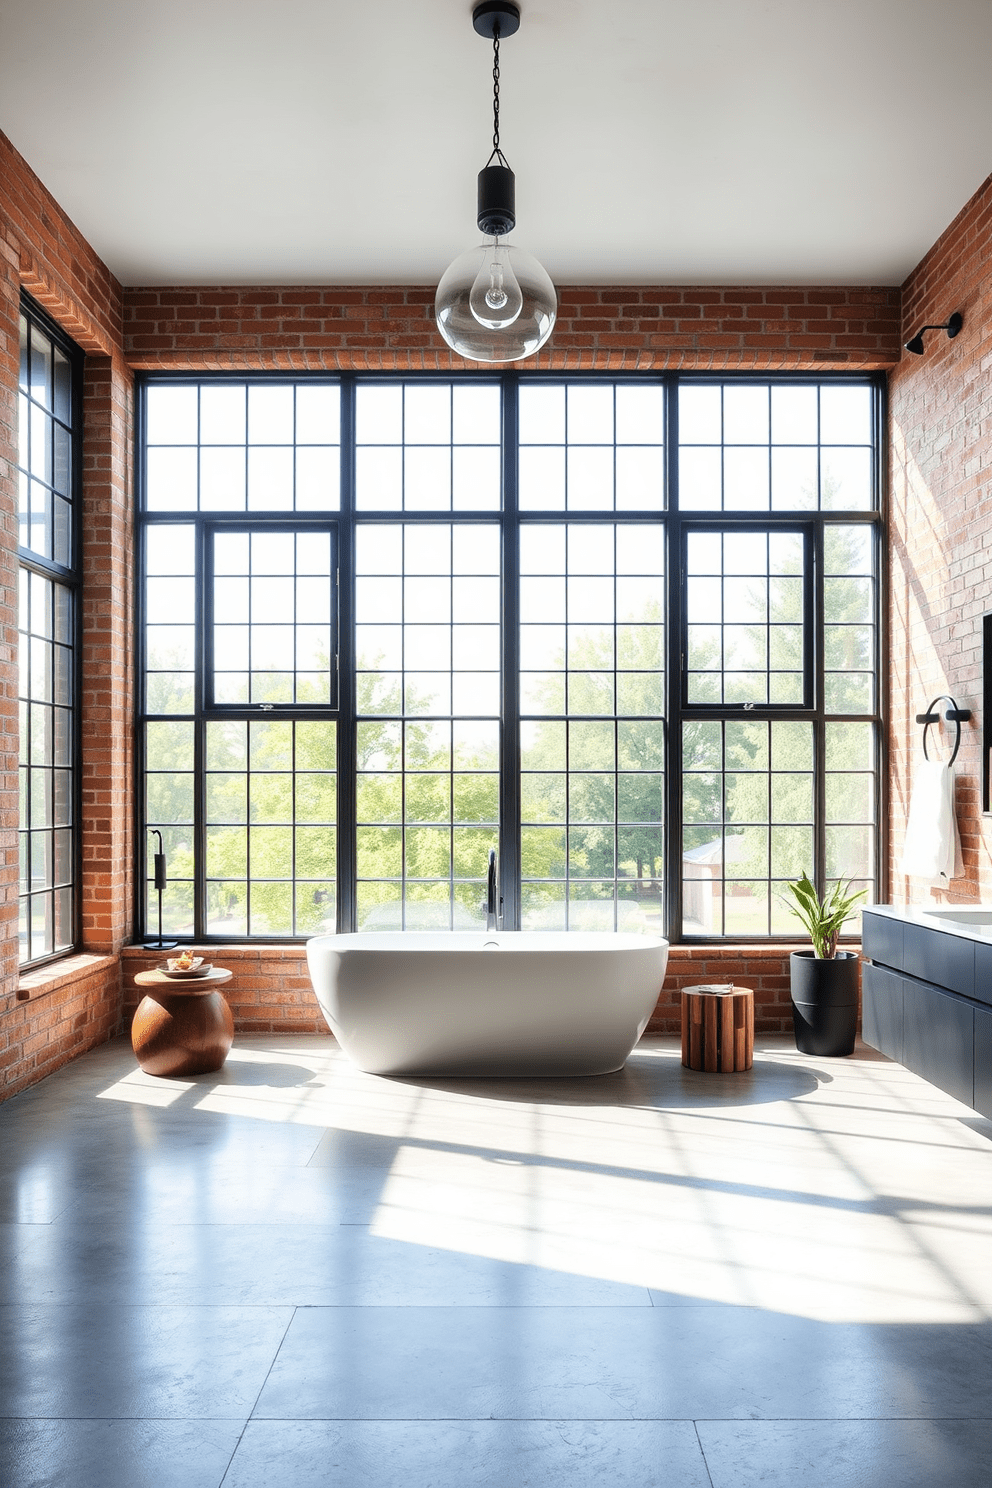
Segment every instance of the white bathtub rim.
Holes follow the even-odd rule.
[[[362,931],[315,935],[307,941],[307,952],[345,954],[351,951],[370,951],[379,954],[393,952],[408,954],[469,951],[495,948],[513,953],[529,952],[562,953],[624,953],[668,949],[671,945],[665,937],[624,932],[578,931],[479,931]]]

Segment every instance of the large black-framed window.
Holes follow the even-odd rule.
[[[79,526],[81,463],[82,353],[28,296],[22,296],[20,320],[18,464],[18,572],[19,614],[18,633],[20,788],[19,833],[20,879],[19,958],[22,965],[34,965],[74,950],[78,935],[78,750],[79,592],[81,577]]]
[[[147,377],[140,388],[142,826],[162,831],[170,867],[165,929],[177,938],[291,938],[330,928],[464,928],[481,924],[486,854],[498,847],[505,923],[523,928],[664,930],[672,940],[796,935],[779,899],[782,883],[805,869],[821,883],[851,877],[876,899],[882,842],[882,382],[864,376],[279,376]],[[146,835],[146,910],[154,843]]]

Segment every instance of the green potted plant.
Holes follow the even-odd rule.
[[[838,951],[837,944],[842,927],[859,901],[865,897],[866,890],[851,891],[851,884],[838,881],[821,898],[805,871],[797,882],[788,884],[783,900],[790,911],[804,924],[813,943],[813,950],[796,951],[790,955],[790,985],[796,1046],[802,1052],[818,1056],[845,1056],[853,1051],[856,1034],[859,978],[858,957],[854,952]]]

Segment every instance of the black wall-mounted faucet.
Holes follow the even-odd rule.
[[[502,899],[498,892],[497,856],[495,849],[490,849],[488,863],[487,897],[486,912],[486,931],[497,930],[501,929],[502,909]]]

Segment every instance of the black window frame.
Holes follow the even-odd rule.
[[[82,667],[83,519],[83,468],[84,352],[24,289],[20,295],[19,314],[46,336],[66,356],[70,369],[70,427],[69,538],[73,562],[69,567],[47,558],[18,543],[17,556],[18,582],[22,571],[34,573],[64,588],[70,596],[72,641],[70,759],[71,845],[71,905],[72,929],[70,944],[41,955],[18,960],[21,972],[37,970],[78,952],[81,947],[82,907]],[[27,830],[19,820],[19,837]],[[19,892],[19,903],[26,896]]]
[[[256,717],[260,709],[271,716],[305,716],[310,710],[322,717],[337,710],[340,675],[339,654],[339,617],[338,578],[340,567],[338,556],[338,525],[334,517],[315,513],[283,514],[283,520],[253,521],[255,513],[216,513],[202,512],[191,523],[197,530],[197,576],[202,575],[200,627],[200,648],[202,653],[197,670],[202,673],[202,710],[205,716],[239,718],[249,709],[248,717]],[[218,702],[215,695],[214,645],[215,641],[215,537],[220,532],[254,534],[260,531],[299,534],[304,532],[327,533],[330,540],[330,643],[329,702],[325,704],[271,702],[263,704]]]
[[[701,936],[682,932],[681,812],[681,740],[683,720],[699,717],[809,720],[814,730],[815,880],[822,889],[826,872],[826,786],[823,645],[823,533],[828,524],[865,525],[873,532],[875,671],[874,708],[870,714],[828,715],[832,723],[852,718],[873,725],[875,796],[874,853],[876,885],[880,899],[886,890],[887,836],[885,729],[888,707],[887,660],[887,500],[885,474],[886,386],[883,374],[694,372],[638,374],[570,373],[245,373],[147,373],[139,375],[136,456],[139,567],[146,529],[157,521],[196,525],[202,557],[205,527],[301,526],[312,520],[336,529],[338,572],[336,603],[338,682],[336,704],[315,711],[277,704],[268,715],[333,718],[337,721],[338,779],[337,924],[340,931],[354,929],[356,911],[356,717],[354,627],[355,533],[358,525],[449,521],[499,523],[503,561],[501,718],[500,723],[500,883],[507,929],[519,926],[520,857],[519,532],[527,525],[557,523],[663,523],[666,551],[663,610],[666,628],[665,933],[672,944],[711,944],[727,938],[740,943],[803,940],[803,935]],[[329,512],[146,512],[144,496],[145,395],[150,386],[278,383],[336,383],[341,390],[340,507]],[[729,383],[767,387],[854,384],[872,389],[873,509],[852,511],[798,510],[681,510],[678,498],[678,386]],[[685,623],[684,541],[688,530],[737,528],[802,530],[810,567],[804,597],[807,691],[802,704],[688,704],[684,698]],[[486,511],[359,510],[355,500],[355,391],[359,384],[457,383],[499,384],[502,392],[502,506]],[[649,510],[520,510],[517,477],[518,388],[526,383],[568,385],[582,382],[642,385],[646,378],[665,388],[665,505]],[[203,790],[202,731],[207,717],[258,717],[260,706],[205,705],[205,623],[198,663],[196,718],[198,799]],[[139,863],[136,875],[136,925],[144,929],[145,848],[142,731],[139,726],[135,776]],[[137,696],[143,700],[143,593],[139,583],[136,613]],[[211,937],[203,932],[202,889],[197,887],[197,930],[184,940],[265,943],[261,937]],[[206,617],[205,572],[201,561],[197,571],[197,613]],[[198,810],[199,881],[204,880],[202,808]],[[277,937],[281,945],[306,937]]]
[[[678,573],[687,578],[687,548],[689,536],[697,532],[741,533],[786,532],[800,535],[803,545],[803,698],[797,703],[689,702],[688,697],[688,613],[684,583],[680,588],[680,659],[678,677],[682,717],[756,716],[763,708],[778,717],[800,718],[813,711],[818,679],[816,670],[818,597],[816,576],[819,571],[817,529],[811,519],[801,520],[791,514],[768,513],[767,523],[756,518],[743,520],[734,514],[686,512],[679,514],[680,545]]]

